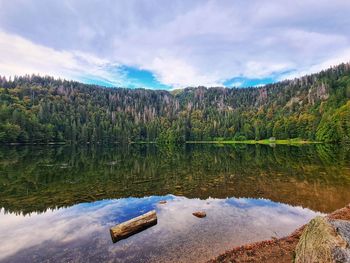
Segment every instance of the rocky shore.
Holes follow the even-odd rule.
[[[343,223],[349,224],[350,218],[350,203],[349,205],[328,215],[323,219],[314,219],[307,225],[301,227],[288,236],[280,239],[273,239],[249,244],[234,248],[215,258],[207,262],[213,263],[220,262],[240,263],[247,262],[252,263],[257,262],[276,263],[305,262],[350,262],[350,255],[348,254],[349,243],[345,244],[350,238],[342,236],[344,232],[348,231],[348,225],[343,226]],[[317,258],[324,253],[328,255],[327,261],[312,261],[312,257]],[[316,250],[311,244],[315,245],[315,232],[317,237],[320,237],[321,242],[317,242]],[[342,230],[338,227],[332,228],[328,227],[342,224]],[[323,225],[327,225],[325,228],[327,233],[324,235],[324,229],[318,226]],[[339,253],[342,258],[338,261],[333,257],[338,257]],[[305,244],[310,244],[310,246],[305,246]],[[339,234],[340,229],[343,232]],[[332,252],[327,254],[328,250]]]

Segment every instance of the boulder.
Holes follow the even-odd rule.
[[[295,263],[337,263],[339,262],[350,263],[350,221],[329,219],[319,216],[310,221],[304,230],[297,245],[295,252]]]

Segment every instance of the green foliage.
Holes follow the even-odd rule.
[[[350,141],[350,101],[348,101],[347,104],[341,107],[334,112],[334,114],[328,115],[324,115],[322,119],[318,128],[316,136],[318,140],[329,142]]]
[[[9,123],[4,123],[6,124],[1,125],[0,130],[0,141],[3,142],[11,142],[19,140],[19,136],[21,132],[21,129],[19,125]]]
[[[57,141],[63,141],[73,143],[108,143],[137,141],[167,143],[182,143],[186,141],[208,141],[217,138],[241,140],[260,140],[274,137],[278,140],[292,138],[332,142],[349,141],[350,64],[342,64],[322,72],[297,79],[271,84],[264,87],[240,89],[197,87],[173,92],[138,89],[107,88],[70,81],[56,80],[50,77],[26,76],[10,80],[0,77],[0,142],[5,143],[15,142],[42,143]]]

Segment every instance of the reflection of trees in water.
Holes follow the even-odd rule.
[[[350,195],[346,189],[350,186],[349,153],[346,148],[333,145],[316,145],[295,147],[285,146],[241,145],[220,146],[212,145],[188,145],[180,147],[159,148],[154,145],[128,145],[130,146],[100,147],[42,146],[29,147],[5,147],[0,149],[0,206],[10,211],[21,211],[25,213],[33,211],[44,211],[48,208],[66,206],[81,202],[87,202],[101,199],[122,197],[172,194],[203,198],[212,197],[222,198],[229,197],[261,197],[296,205],[301,205],[322,211],[330,211],[346,204],[350,199]]]

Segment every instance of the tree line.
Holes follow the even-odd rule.
[[[341,142],[350,140],[350,63],[339,65],[317,73],[260,87],[241,88],[205,87],[193,87],[171,91],[140,89],[108,88],[48,77],[42,77],[35,75],[17,76],[9,79],[0,76],[0,143],[37,143],[58,142],[81,143],[105,143],[138,141],[172,143],[179,143],[187,141],[214,140],[258,140],[273,137],[280,139],[296,138],[329,142]]]

